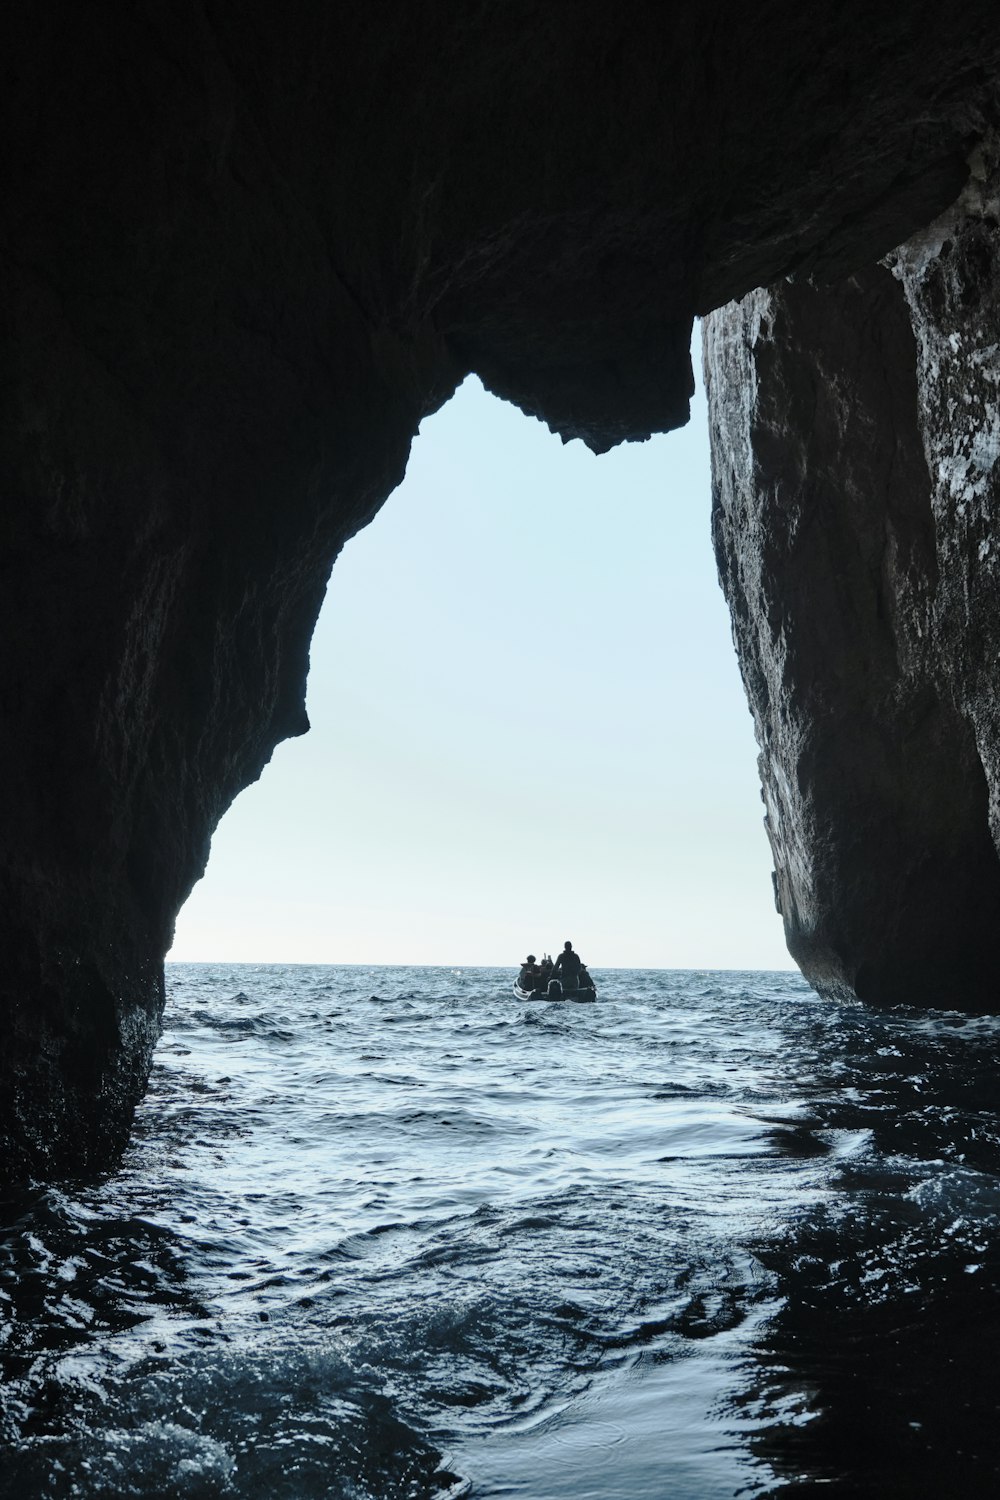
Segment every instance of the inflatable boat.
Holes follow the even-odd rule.
[[[549,980],[547,990],[525,991],[518,983],[516,979],[513,983],[513,993],[518,999],[526,1001],[572,1001],[578,1003],[594,1003],[597,999],[596,987],[565,990],[559,978]]]

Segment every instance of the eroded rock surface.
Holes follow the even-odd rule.
[[[400,480],[414,430],[469,370],[560,432],[600,448],[686,420],[691,317],[796,270],[841,277],[872,262],[952,203],[967,178],[967,157],[992,114],[1000,45],[993,4],[969,3],[959,25],[942,26],[937,5],[792,4],[520,3],[263,4],[261,0],[197,0],[94,6],[41,0],[0,17],[4,191],[0,204],[0,474],[4,491],[0,761],[4,798],[0,903],[4,932],[0,987],[0,1170],[9,1175],[89,1169],[114,1159],[145,1081],[162,1001],[161,964],[177,909],[204,868],[211,832],[237,791],[257,776],[279,739],[303,731],[308,642],[333,558]]]
[[[970,184],[951,212],[880,265],[833,286],[782,283],[713,313],[706,323],[706,362],[712,426],[715,544],[758,738],[768,830],[775,858],[776,894],[791,952],[817,988],[879,1001],[995,1008],[1000,1000],[1000,862],[997,857],[1000,768],[996,690],[1000,645],[993,532],[1000,447],[996,158],[979,152]]]

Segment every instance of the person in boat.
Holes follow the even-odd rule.
[[[582,992],[587,992],[596,996],[596,988],[592,979],[585,965],[581,964],[578,977],[578,989]]]
[[[538,980],[536,986],[536,990],[543,993],[547,991],[549,981],[552,976],[553,968],[553,962],[550,956],[546,954],[543,958],[540,967]]]
[[[582,966],[582,961],[577,953],[573,950],[572,944],[568,939],[564,944],[564,948],[555,961],[553,976],[560,978],[564,991],[576,990],[579,986],[579,976]]]
[[[530,992],[534,990],[541,976],[541,972],[536,962],[535,956],[529,954],[521,967],[518,977],[518,984],[521,989]]]

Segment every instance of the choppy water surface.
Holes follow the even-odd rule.
[[[151,1089],[123,1170],[102,1182],[43,1189],[2,1204],[0,1490],[3,1496],[342,1497],[346,1500],[419,1500],[433,1496],[701,1500],[775,1492],[894,1496],[992,1495],[998,1492],[1000,1139],[995,1107],[1000,1022],[902,1011],[885,1016],[820,1001],[793,975],[595,971],[603,995],[597,1007],[517,1002],[507,973],[488,970],[177,966],[168,971],[169,1009]]]

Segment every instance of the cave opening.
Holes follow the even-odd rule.
[[[529,947],[551,947],[572,932],[602,966],[776,969],[789,964],[771,894],[770,853],[762,823],[753,737],[711,549],[707,419],[700,383],[687,428],[596,457],[578,441],[568,445],[469,378],[415,439],[405,480],[372,523],[347,545],[335,567],[312,645],[308,698],[311,733],[281,745],[261,779],[243,793],[216,832],[209,868],[179,917],[171,960],[343,963],[513,963]]]

